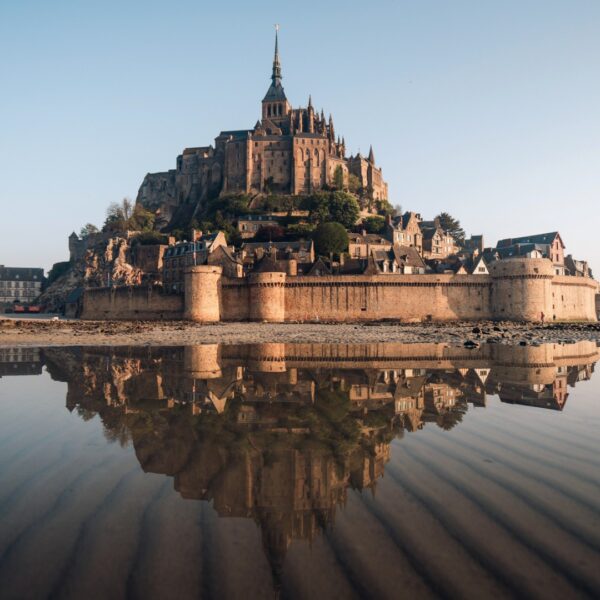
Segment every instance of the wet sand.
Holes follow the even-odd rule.
[[[272,342],[297,343],[375,343],[382,342],[413,343],[424,342],[460,345],[470,341],[477,345],[485,343],[510,344],[534,344],[546,342],[568,343],[580,340],[597,340],[600,344],[600,324],[522,324],[506,322],[469,322],[406,324],[391,322],[344,324],[336,323],[233,323],[199,324],[186,321],[94,321],[0,318],[0,346],[59,346],[76,345],[80,346],[115,345],[170,345],[175,346],[208,343],[268,343]]]

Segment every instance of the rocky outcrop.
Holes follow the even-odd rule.
[[[119,237],[113,237],[106,240],[102,240],[94,246],[86,250],[82,257],[72,262],[71,266],[68,271],[49,286],[42,294],[39,299],[39,303],[45,306],[51,311],[59,311],[63,310],[68,297],[77,288],[103,287],[109,285],[140,285],[143,272],[132,264],[131,245],[129,240]]]
[[[156,214],[158,220],[160,225],[165,225],[169,223],[178,207],[178,193],[176,183],[176,170],[170,170],[166,172],[150,173],[146,175],[139,189],[136,202],[148,210]]]

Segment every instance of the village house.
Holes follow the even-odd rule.
[[[394,244],[393,251],[395,262],[397,266],[397,272],[403,274],[426,274],[426,265],[422,257],[419,253],[416,247]]]
[[[502,258],[521,256],[525,256],[535,258],[541,254],[541,257],[550,259],[553,263],[554,269],[556,275],[565,275],[565,265],[564,252],[565,246],[559,233],[557,232],[546,233],[514,238],[508,238],[498,241],[497,249]]]
[[[574,259],[572,255],[570,254],[565,257],[565,274],[567,275],[579,277],[588,277],[593,278],[592,272],[588,265],[587,261],[583,261]]]
[[[242,239],[252,239],[261,228],[276,227],[280,225],[280,219],[274,217],[270,215],[246,215],[238,219],[237,225],[237,229]]]
[[[484,240],[483,235],[471,235],[470,238],[464,240],[463,249],[475,255],[483,253],[484,247]]]
[[[378,273],[385,274],[425,274],[426,270],[426,265],[416,248],[412,247],[402,246],[395,244],[391,250],[372,250],[370,257],[378,269]]]
[[[388,251],[392,249],[392,241],[378,234],[369,234],[364,230],[360,233],[349,232],[348,235],[349,240],[348,251],[349,256],[353,258],[368,258],[374,250],[381,251]]]
[[[16,302],[29,303],[35,300],[41,293],[42,284],[44,280],[44,272],[42,268],[28,268],[6,267],[0,264],[0,304],[12,304]]]
[[[264,258],[262,257],[269,256],[278,266],[279,270],[295,276],[298,272],[303,273],[307,272],[315,261],[315,255],[314,244],[312,240],[299,240],[297,241],[265,242],[249,242],[242,244],[241,250],[239,256],[244,266],[244,272],[248,272],[254,270],[256,264]]]
[[[422,220],[420,214],[412,212],[405,212],[403,215],[394,217],[387,214],[384,235],[394,244],[398,244],[402,246],[415,247],[420,254],[423,250],[423,237],[420,225]]]
[[[184,270],[190,266],[207,264],[208,256],[220,246],[228,246],[224,233],[220,231],[215,233],[205,234],[198,230],[192,230],[192,241],[178,242],[168,247],[163,254],[163,285],[165,290],[171,292],[179,292],[183,291]]]
[[[453,236],[447,232],[441,227],[437,217],[434,221],[422,222],[420,225],[423,236],[423,248],[422,253],[425,259],[443,259],[455,254],[458,252],[459,248]]]

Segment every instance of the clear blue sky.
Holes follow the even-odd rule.
[[[45,267],[67,258],[67,236],[89,221],[101,226],[107,204],[127,196],[134,198],[145,173],[174,168],[176,157],[185,147],[210,144],[221,129],[251,128],[260,116],[260,102],[269,84],[273,45],[273,23],[281,23],[280,45],[286,94],[294,106],[305,105],[310,92],[317,107],[333,113],[336,131],[344,135],[350,152],[372,146],[389,184],[391,202],[431,217],[444,209],[460,219],[468,233],[483,233],[488,246],[499,238],[559,229],[570,253],[589,260],[600,277],[600,0],[413,1],[245,2],[162,1],[5,1],[0,3],[0,264]]]

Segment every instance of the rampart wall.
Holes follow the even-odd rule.
[[[163,295],[153,288],[120,288],[88,290],[85,295],[83,317],[121,319],[183,318],[199,322],[255,320],[269,322],[351,322],[390,319],[406,322],[497,319],[520,321],[540,321],[543,312],[546,321],[596,321],[595,299],[598,283],[592,279],[554,275],[551,263],[546,259],[513,259],[492,263],[489,275],[411,275],[393,274],[369,276],[327,276],[323,277],[291,276],[279,272],[253,273],[248,278],[230,279],[223,276],[221,267],[209,265],[191,267],[185,273],[185,296]]]
[[[112,287],[110,288],[94,288],[88,289],[84,292],[82,319],[120,319],[125,320],[148,319],[181,319],[183,312],[183,295],[166,295],[161,293],[160,288],[144,287]]]
[[[383,319],[398,319],[409,322],[427,320],[445,321],[464,319],[470,320],[491,318],[491,279],[487,276],[427,275],[379,275],[373,276],[289,277],[285,285],[285,319],[289,321],[369,321]]]

